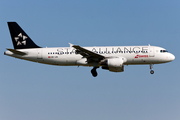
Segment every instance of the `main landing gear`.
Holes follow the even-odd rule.
[[[98,75],[98,74],[96,70],[98,67],[94,67],[91,71],[91,72],[94,78],[95,77]]]
[[[93,77],[97,77],[98,73],[97,73],[96,69],[100,67],[94,67],[91,71]],[[151,69],[150,73],[153,74],[154,74],[153,65],[154,64],[150,64],[150,69]]]
[[[150,69],[151,69],[150,73],[153,74],[154,74],[154,70],[152,70],[153,68],[153,66],[154,65],[150,64]]]

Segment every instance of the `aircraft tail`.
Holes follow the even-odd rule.
[[[16,22],[8,22],[8,25],[12,40],[14,48],[15,49],[20,49],[35,48],[41,48],[35,44],[31,39],[23,30]]]

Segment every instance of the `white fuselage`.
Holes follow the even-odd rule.
[[[144,64],[157,64],[169,62],[175,59],[174,55],[168,52],[163,48],[154,46],[111,46],[109,47],[84,47],[84,48],[97,54],[98,54],[102,55],[108,58],[109,57],[123,57],[127,60],[126,61],[123,65]],[[93,66],[93,64],[87,62],[87,59],[82,57],[82,55],[78,54],[76,54],[75,48],[71,47],[59,47],[55,48],[40,48],[22,49],[18,49],[18,51],[21,51],[26,53],[26,55],[22,55],[14,54],[14,53],[10,51],[6,51],[5,54],[6,55],[35,62],[37,62],[45,64],[55,65],[64,66]]]
[[[91,47],[82,47],[78,45],[74,45],[70,43],[70,47],[66,47],[46,48],[42,48],[35,44],[32,40],[19,25],[15,22],[8,22],[8,25],[14,49],[6,49],[9,51],[4,52],[4,54],[13,57],[26,60],[45,64],[63,66],[93,66],[93,68],[91,72],[94,78],[98,75],[96,69],[100,67],[105,70],[108,70],[112,72],[123,72],[124,70],[124,65],[134,65],[149,64],[151,69],[150,74],[154,74],[153,68],[153,64],[159,64],[169,62],[174,60],[175,59],[174,55],[168,52],[163,48],[154,46],[125,46]]]

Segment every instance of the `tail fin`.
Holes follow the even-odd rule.
[[[31,39],[23,30],[16,22],[8,22],[8,25],[12,40],[14,47],[14,49],[19,49],[34,48],[41,48],[35,44]]]

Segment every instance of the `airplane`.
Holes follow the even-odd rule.
[[[96,69],[100,67],[105,70],[108,70],[112,72],[123,72],[124,70],[124,66],[127,65],[150,65],[150,74],[154,74],[153,66],[154,64],[158,64],[170,62],[174,60],[175,56],[167,51],[167,50],[161,47],[153,46],[150,45],[146,46],[114,46],[100,47],[102,46],[96,47],[82,47],[78,45],[74,45],[70,43],[70,47],[63,47],[43,48],[35,44],[32,40],[16,22],[7,22],[9,29],[14,48],[15,49],[11,49],[9,48],[4,52],[4,56],[5,55],[21,59],[45,64],[61,66],[85,66],[94,67],[91,71],[93,77],[96,77],[98,74],[96,70]]]

